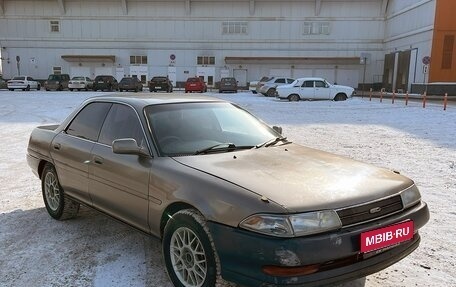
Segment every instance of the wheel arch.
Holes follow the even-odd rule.
[[[348,99],[348,95],[344,92],[339,92],[334,96],[333,100],[336,101],[343,101]]]
[[[41,160],[38,165],[38,170],[37,170],[39,177],[40,181],[42,178],[44,168],[48,163],[52,165],[54,165],[50,162],[45,160]]]
[[[162,214],[160,221],[160,238],[163,238],[163,235],[165,227],[167,223],[172,217],[172,215],[173,215],[178,212],[185,209],[193,209],[200,213],[201,213],[196,207],[190,204],[183,202],[175,202],[166,207],[166,208]]]

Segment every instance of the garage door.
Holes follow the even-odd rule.
[[[291,69],[270,69],[269,76],[274,77],[272,76],[285,77],[291,77]]]
[[[336,79],[337,84],[344,85],[356,88],[358,86],[359,80],[359,71],[357,70],[343,69],[339,69],[337,72],[337,81]]]
[[[294,68],[292,77],[295,79],[307,77],[312,77],[313,75],[313,70],[311,69],[295,69]]]
[[[96,67],[95,70],[95,76],[102,75],[110,75],[114,76],[113,69],[112,67]]]
[[[233,75],[236,80],[237,80],[239,88],[240,87],[247,87],[247,70],[245,69],[233,69]]]
[[[335,81],[335,70],[333,69],[316,69],[315,72],[315,77],[318,77],[326,79],[329,83],[334,83]]]
[[[70,75],[71,79],[73,77],[79,76],[90,77],[90,67],[85,67],[73,66],[75,67],[70,67]]]

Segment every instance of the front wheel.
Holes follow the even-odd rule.
[[[268,89],[267,93],[266,93],[268,97],[274,97],[275,95],[275,89],[271,88],[269,89]]]
[[[293,94],[288,97],[289,101],[299,101],[300,99],[300,98],[297,94]]]
[[[185,287],[209,287],[216,286],[217,274],[220,269],[215,250],[206,222],[202,215],[195,210],[191,209],[186,209],[175,213],[167,223],[164,230],[163,243],[163,254],[167,272],[174,286]]]
[[[347,96],[345,94],[341,93],[340,93],[336,95],[334,99],[334,101],[343,101],[347,100]]]
[[[41,177],[42,181],[42,193],[45,206],[47,210],[51,217],[58,220],[63,220],[73,218],[78,214],[80,204],[76,202],[65,196],[64,192],[59,182],[56,171],[53,165],[48,163],[45,166]]]

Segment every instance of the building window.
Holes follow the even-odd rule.
[[[130,56],[130,64],[137,64],[135,65],[143,64],[147,64],[147,56]]]
[[[454,45],[455,36],[453,35],[445,35],[444,40],[443,46],[442,61],[442,66],[441,64],[442,69],[451,69],[452,67],[452,60]]]
[[[248,34],[248,23],[246,22],[223,22],[222,25],[222,34],[244,34],[244,35]]]
[[[53,74],[58,74],[59,76],[62,72],[62,67],[53,67]]]
[[[213,56],[198,56],[197,59],[197,65],[215,65],[215,57]]]
[[[303,27],[303,34],[306,35],[329,35],[330,33],[330,23],[328,22],[304,22]]]
[[[50,31],[53,32],[59,32],[60,30],[60,22],[57,20],[51,20],[50,23]]]

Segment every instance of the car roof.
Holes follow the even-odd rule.
[[[212,97],[200,95],[193,96],[175,94],[173,95],[159,95],[159,94],[151,96],[150,95],[140,96],[135,94],[131,94],[134,96],[128,96],[129,94],[122,94],[109,96],[99,96],[90,98],[86,100],[86,103],[91,102],[115,102],[128,104],[134,107],[138,110],[142,110],[143,107],[150,105],[172,104],[177,103],[187,103],[210,102],[227,102],[222,100]]]
[[[305,77],[303,78],[299,78],[295,79],[300,81],[303,80],[324,80],[323,78],[315,77]]]

